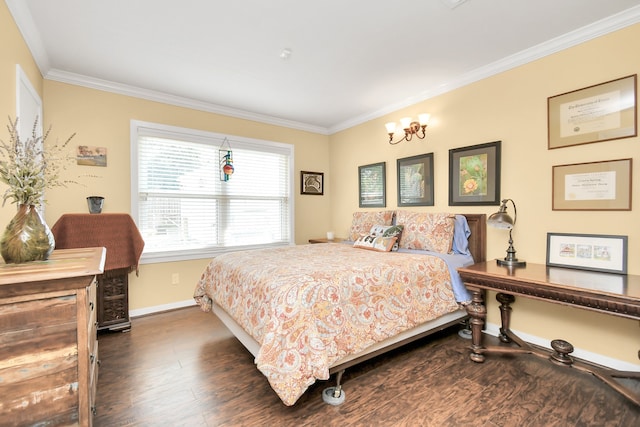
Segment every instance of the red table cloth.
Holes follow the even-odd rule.
[[[55,249],[62,249],[93,247],[106,247],[105,271],[119,269],[128,268],[130,272],[134,270],[138,271],[138,265],[144,246],[144,241],[135,223],[130,215],[118,213],[104,213],[100,214],[65,214],[61,216],[51,229],[55,239]]]

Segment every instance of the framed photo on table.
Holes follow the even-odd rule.
[[[359,207],[363,208],[372,207],[386,207],[386,162],[371,164],[358,167],[359,187]]]
[[[430,153],[399,159],[398,158],[397,162],[398,206],[434,206],[434,171],[433,167],[434,161],[434,154]]]
[[[632,204],[631,195],[632,177],[632,158],[624,159],[585,163],[558,165],[552,167],[552,210],[631,210]]]
[[[546,262],[547,266],[563,267],[622,274],[627,274],[627,236],[612,235],[579,234],[557,233],[547,233],[547,258]]]
[[[596,85],[554,96],[548,98],[548,148],[552,149],[637,136],[637,97],[636,92],[637,74]]]
[[[453,206],[474,205],[500,205],[500,177],[501,155],[501,141],[494,142],[459,148],[449,150],[449,205]]]

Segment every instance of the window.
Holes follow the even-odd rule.
[[[233,154],[234,173],[228,181],[221,180],[220,162],[228,147],[224,135],[137,121],[131,121],[132,177],[132,214],[145,241],[145,249],[141,260],[145,263],[206,258],[223,251],[292,244],[293,238],[293,218],[292,181],[293,145],[238,137],[227,137]]]

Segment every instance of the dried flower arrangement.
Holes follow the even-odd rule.
[[[50,147],[44,146],[51,129],[51,125],[43,136],[37,136],[38,117],[35,121],[31,137],[25,140],[21,140],[17,129],[18,119],[13,122],[9,116],[9,123],[7,127],[10,136],[9,143],[0,139],[0,180],[9,186],[3,194],[3,207],[7,200],[19,205],[38,206],[44,201],[44,195],[46,188],[65,187],[74,181],[61,179],[60,174],[73,159],[72,155],[67,152],[67,148],[75,133],[70,136],[63,144],[57,143]]]

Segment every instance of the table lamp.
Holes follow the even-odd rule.
[[[503,259],[497,259],[497,264],[502,266],[513,267],[522,267],[526,266],[526,261],[518,260],[516,256],[516,251],[513,245],[512,230],[515,225],[517,218],[517,212],[515,202],[511,199],[503,199],[498,212],[494,213],[488,218],[487,222],[489,226],[500,229],[509,229],[509,245],[507,251],[507,256]],[[512,203],[514,210],[514,217],[512,218],[507,212],[507,201]]]

